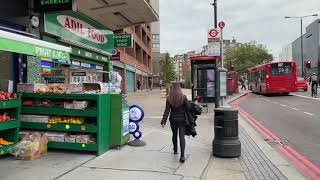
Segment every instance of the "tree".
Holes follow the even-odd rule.
[[[168,52],[163,60],[162,60],[160,64],[161,66],[160,73],[160,77],[163,81],[164,84],[168,84],[175,80],[176,75],[175,71],[175,67],[173,61],[173,60],[170,56]]]
[[[273,56],[272,55],[268,53],[267,49],[264,47],[259,47],[254,43],[248,43],[250,44],[245,44],[238,48],[231,48],[227,49],[225,53],[225,58],[226,66],[229,70],[231,66],[232,63],[234,66],[234,70],[242,74],[246,72],[248,68],[261,64],[272,61],[273,60]]]

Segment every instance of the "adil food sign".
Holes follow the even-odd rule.
[[[71,16],[63,15],[58,15],[57,18],[57,20],[60,24],[62,26],[69,31],[74,34],[80,37],[81,38],[85,39],[94,43],[101,44],[105,44],[107,43],[107,39],[103,33],[95,28],[89,24],[79,19],[75,18]]]
[[[59,14],[55,13],[49,14],[45,14],[45,32],[62,38],[65,41],[69,41],[75,44],[78,44],[86,48],[101,52],[110,55],[112,55],[114,47],[113,32],[105,29],[104,27],[97,23],[81,15],[74,12],[65,12],[67,13]]]

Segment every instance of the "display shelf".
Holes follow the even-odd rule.
[[[98,148],[97,144],[91,144],[79,143],[75,143],[59,142],[54,142],[50,141],[52,142],[48,142],[48,148],[57,149],[67,149],[72,150],[89,151],[97,151],[98,149]]]
[[[95,109],[78,110],[76,109],[66,109],[62,107],[57,107],[33,106],[24,106],[21,108],[21,112],[24,114],[44,115],[55,115],[68,116],[72,116],[91,117],[96,117],[97,115],[97,110]]]
[[[20,127],[20,123],[19,120],[13,120],[5,122],[0,122],[0,131],[11,129],[15,128],[19,128]]]
[[[8,153],[9,149],[15,145],[16,144],[11,144],[13,145],[4,146],[0,146],[0,155],[3,155]]]
[[[13,99],[9,100],[0,100],[0,109],[6,109],[19,107],[21,104],[21,100],[19,99]]]
[[[75,132],[81,132],[92,133],[96,133],[97,131],[97,127],[96,125],[88,124],[83,124],[79,125],[73,124],[55,124],[45,123],[27,122],[21,122],[21,128],[26,129],[35,129],[39,130],[56,131]]]
[[[69,93],[33,93],[22,93],[23,100],[24,99],[29,99],[27,98],[36,99],[55,99],[72,100],[94,100],[98,98],[100,96],[96,94],[87,94]]]
[[[30,115],[39,115],[56,116],[54,115],[65,116],[90,117],[90,122],[97,120],[93,122],[95,125],[88,124],[84,125],[66,124],[50,124],[48,129],[48,123],[38,123],[22,122],[22,129],[27,130],[32,130],[45,132],[46,131],[64,132],[87,133],[94,134],[96,138],[96,144],[67,143],[67,142],[48,142],[48,148],[63,149],[71,150],[90,151],[95,151],[97,155],[99,155],[107,151],[110,147],[110,94],[78,94],[74,93],[68,94],[44,93],[22,93],[22,100],[39,100],[43,99],[72,101],[73,100],[83,100],[90,101],[90,105],[94,107],[93,109],[78,110],[74,109],[66,109],[62,107],[30,106],[22,106],[21,114]],[[85,130],[83,130],[83,126],[85,126]]]
[[[14,143],[17,143],[19,139],[20,118],[21,99],[19,95],[17,99],[3,100],[0,101],[0,109],[3,111],[7,112],[11,112],[10,116],[14,118],[16,120],[12,120],[4,122],[0,122],[0,137],[8,141],[10,141]],[[1,146],[0,149],[0,155],[6,154],[8,153],[8,149],[14,145],[10,145],[8,146]]]

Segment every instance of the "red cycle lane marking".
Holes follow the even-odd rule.
[[[303,164],[291,154],[283,147],[282,146],[278,146],[278,149],[287,157],[293,162],[302,170],[310,177],[314,180],[320,180],[320,178],[311,171]]]
[[[305,166],[306,165],[308,166],[318,174],[320,174],[320,169],[307,159],[304,157],[290,146],[286,145],[287,146],[277,146],[277,147],[280,151],[303,171],[310,177],[314,180],[320,180],[319,176],[315,175],[312,171]],[[280,140],[280,138],[275,135],[269,130],[262,125],[254,118],[247,112],[241,108],[238,104],[234,104],[234,106],[247,121],[248,122],[254,127],[267,139],[275,141],[276,140]],[[302,163],[297,159],[299,159],[304,163]],[[244,100],[240,101],[243,102]],[[291,152],[292,154],[289,153]]]
[[[286,146],[286,149],[289,151],[299,159],[302,161],[308,166],[313,169],[316,173],[320,174],[320,169],[316,166],[310,161],[304,157],[290,146]]]

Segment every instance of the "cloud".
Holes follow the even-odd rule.
[[[227,39],[235,38],[240,42],[248,42],[252,40],[256,41],[267,46],[271,53],[276,57],[284,45],[288,44],[300,36],[300,21],[297,19],[284,19],[284,16],[297,16],[309,14],[319,13],[320,1],[316,0],[300,1],[302,0],[218,0],[218,18],[226,22],[226,26],[224,34]],[[206,31],[213,26],[213,8],[210,4],[214,0],[160,0],[161,46],[161,51],[167,51],[173,54],[183,53],[192,50],[199,49],[206,44]],[[309,18],[304,20],[304,27],[312,22],[316,18]]]

